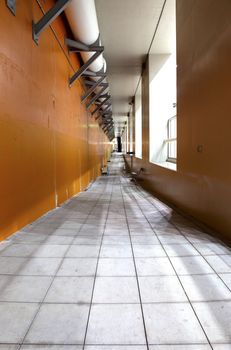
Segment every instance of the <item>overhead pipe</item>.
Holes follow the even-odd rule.
[[[99,44],[99,29],[96,11],[95,4],[95,0],[72,0],[68,7],[66,8],[65,13],[71,28],[74,36],[76,40],[80,41],[84,45],[94,45]],[[101,71],[106,72],[106,62],[101,54],[95,61],[89,65],[89,70],[96,73]],[[81,56],[85,64],[94,54],[94,52],[81,52]],[[100,79],[96,76],[90,76],[93,80],[97,81]],[[95,90],[97,94],[99,91],[98,86]],[[103,109],[105,108],[103,105]]]
[[[68,7],[65,9],[65,13],[73,33],[75,39],[81,42],[86,45],[90,45],[97,44],[97,41],[99,41],[99,30],[95,4],[94,0],[72,0]],[[91,71],[96,72],[104,70],[104,61],[105,63],[102,53],[89,67]],[[91,52],[82,52],[81,55],[84,62],[88,61],[92,57],[93,53]]]
[[[83,44],[83,47],[88,46],[100,45],[99,29],[95,5],[95,0],[72,0],[69,4],[69,6],[65,9],[65,13],[75,39]],[[100,108],[96,107],[98,111],[101,107],[103,109],[108,110],[108,105],[102,103],[104,99],[101,97],[102,91],[108,92],[108,85],[106,82],[106,75],[102,81],[102,73],[106,73],[106,62],[103,57],[102,52],[89,66],[88,71],[83,74],[89,79],[96,82],[100,81],[100,83],[96,86],[94,90],[95,94],[91,99],[90,103],[88,103],[87,108],[89,108],[91,104],[99,98]],[[82,51],[80,53],[84,63],[90,60],[95,53],[92,51]],[[85,93],[83,100],[91,94]],[[91,88],[89,92],[94,91]]]

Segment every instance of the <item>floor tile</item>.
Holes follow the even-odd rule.
[[[231,343],[229,344],[212,344],[213,348],[213,350],[231,350]]]
[[[104,236],[102,244],[105,245],[129,245],[131,244],[130,241],[129,235],[125,236]]]
[[[192,243],[207,243],[212,241],[214,239],[210,236],[205,234],[197,233],[191,233],[191,230],[189,230],[189,232],[185,230],[181,230],[182,234],[184,234],[188,241],[190,241]]]
[[[100,245],[102,239],[101,237],[89,236],[83,236],[79,235],[74,239],[73,244],[80,245]]]
[[[180,276],[180,279],[188,296],[191,301],[207,301],[231,299],[231,293],[218,276],[214,274],[215,275],[198,275],[184,276]]]
[[[200,243],[195,243],[194,245],[197,250],[203,255],[214,255],[225,254],[229,254],[231,253],[231,249],[224,245],[217,243],[204,243],[206,244]]]
[[[11,245],[11,242],[6,240],[5,241],[1,241],[0,244],[0,256],[4,250]]]
[[[154,234],[153,230],[150,228],[146,228],[134,229],[130,228],[130,232],[131,236],[153,236]]]
[[[89,307],[88,305],[81,305],[71,304],[67,305],[63,304],[43,304],[41,308],[32,325],[25,339],[25,343],[44,344],[83,344],[88,315]]]
[[[127,229],[128,231],[128,226],[126,221],[123,223],[119,222],[121,221],[117,221],[117,222],[112,224],[112,223],[109,222],[109,220],[107,220],[105,228],[105,232],[112,229],[113,230],[121,230],[122,232],[126,231],[126,234],[128,234]]]
[[[83,225],[83,223],[77,223],[70,220],[67,220],[60,225],[59,226],[60,229],[72,229],[76,230],[77,233],[79,230]]]
[[[95,223],[94,224],[87,222],[86,222],[82,225],[81,230],[92,230],[92,229],[96,231],[104,231],[105,226],[104,222],[103,224]],[[101,210],[103,210],[102,208]]]
[[[214,273],[214,272],[206,261],[200,256],[192,256],[190,257],[170,257],[172,263],[176,271],[179,275],[183,275],[200,274]]]
[[[61,258],[28,258],[30,259],[25,258],[1,257],[0,260],[0,274],[4,274],[27,275],[54,275],[57,270],[59,265],[61,261]]]
[[[36,249],[41,246],[38,243],[37,245],[31,244],[11,244],[2,251],[0,255],[2,257],[27,257],[31,256]]]
[[[45,299],[45,302],[54,303],[90,303],[91,299],[94,279],[93,277],[56,277],[53,282],[51,286]]]
[[[96,344],[125,345],[146,345],[143,323],[140,305],[125,304],[121,305],[106,305],[92,305],[89,322],[86,340],[87,345],[91,344],[98,345]]]
[[[231,255],[222,255],[218,256],[207,256],[205,257],[207,261],[211,266],[217,273],[231,273]]]
[[[63,245],[33,244],[13,244],[6,249],[5,249],[1,256],[20,257],[63,257],[69,246],[70,245]]]
[[[167,234],[163,235],[158,235],[158,237],[162,244],[186,244],[187,242],[187,241],[184,237],[180,235],[170,234]]]
[[[26,264],[28,260],[29,259],[24,258],[8,257],[0,257],[0,274],[17,274],[22,271],[23,268]]]
[[[40,247],[36,249],[35,250],[32,254],[31,256],[34,257],[47,258],[45,257],[56,258],[62,258],[65,254],[67,251],[69,247],[69,245],[58,245],[52,244],[54,245],[43,244],[45,245],[40,245]]]
[[[172,234],[177,235],[181,235],[181,231],[180,233],[176,228],[172,227],[166,227],[168,228],[159,229],[155,229],[155,233],[158,235],[167,235]]]
[[[18,343],[22,341],[29,327],[38,308],[38,304],[27,303],[0,303],[0,343]]]
[[[132,244],[139,244],[143,245],[141,244],[146,244],[150,245],[151,244],[159,244],[158,238],[153,235],[154,236],[137,236],[139,235],[135,236],[133,235],[132,237],[131,235]]]
[[[175,276],[158,276],[154,277],[139,277],[139,283],[142,303],[169,302],[184,302],[188,300],[181,285],[177,277]]]
[[[228,274],[219,274],[219,275],[224,282],[231,291],[231,273]]]
[[[45,296],[46,293],[52,281],[52,277],[42,276],[12,276],[0,275],[0,301],[17,302],[41,302]]]
[[[96,271],[97,259],[95,258],[65,258],[57,274],[57,276],[94,276]]]
[[[77,229],[72,229],[68,228],[66,229],[62,228],[58,228],[54,230],[53,229],[52,235],[63,236],[68,236],[66,237],[70,236],[73,237],[77,235],[79,230]]]
[[[108,229],[107,227],[104,233],[105,236],[119,236],[123,235],[121,236],[125,235],[125,236],[129,234],[128,230],[127,228],[119,229],[112,228],[108,227]]]
[[[139,276],[149,276],[168,275],[175,275],[174,269],[172,267],[168,259],[169,258],[136,258],[135,260],[136,262],[137,272]]]
[[[164,244],[164,248],[169,257],[177,257],[190,256],[199,255],[199,252],[190,244]]]
[[[107,227],[111,227],[113,226],[115,227],[119,225],[121,226],[122,225],[126,227],[127,229],[127,223],[126,218],[122,219],[122,218],[118,220],[119,219],[113,219],[107,218],[107,223],[106,221]]]
[[[106,220],[105,218],[101,218],[99,217],[95,219],[89,219],[89,218],[87,219],[86,224],[94,225],[101,226],[99,225],[104,226],[106,221]]]
[[[135,276],[135,270],[134,266],[133,259],[127,258],[128,259],[116,258],[105,258],[99,260],[98,268],[97,272],[97,276]]]
[[[73,237],[71,236],[60,236],[54,235],[52,236],[48,236],[45,241],[43,241],[44,244],[48,244],[63,245],[68,245],[72,243],[73,241]]]
[[[101,249],[100,256],[100,257],[105,258],[132,258],[132,253],[131,246],[129,245],[123,245],[125,246],[119,245],[103,245]]]
[[[195,316],[193,311],[189,303],[166,303],[162,304],[143,304],[145,322],[146,326],[149,344],[180,344],[207,343],[206,338],[198,321]]]
[[[133,244],[133,249],[135,258],[136,257],[150,257],[162,257],[166,256],[166,253],[165,253],[163,248],[159,245],[152,245],[142,244],[144,245],[138,244]]]
[[[223,301],[219,302],[209,302],[193,303],[193,306],[198,317],[211,343],[229,343],[231,338],[231,327],[227,326],[231,324],[231,301]]]
[[[145,218],[136,220],[130,220],[128,217],[128,222],[129,228],[138,229],[146,228],[150,228],[150,225]]]
[[[93,303],[139,303],[139,296],[137,282],[135,277],[97,277],[96,279],[93,298]]]
[[[66,255],[66,257],[70,257],[74,258],[76,257],[89,258],[97,258],[99,254],[100,245],[72,245],[68,251]]]
[[[48,240],[50,236],[49,236],[45,234],[22,232],[24,231],[20,231],[13,235],[9,238],[8,239],[14,243],[38,243],[43,242]]]
[[[60,258],[30,258],[27,262],[25,266],[23,266],[19,274],[24,275],[55,275],[56,272],[60,264],[62,259]]]
[[[80,235],[86,236],[87,238],[87,236],[102,237],[104,229],[98,230],[95,228],[96,229],[91,228],[93,229],[84,229],[80,230],[77,236]]]

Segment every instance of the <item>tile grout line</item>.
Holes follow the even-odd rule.
[[[2,257],[27,258],[60,258],[60,256],[46,256],[41,257],[39,256],[21,256],[5,255],[1,255]],[[74,243],[71,245],[75,246],[75,245],[79,246],[86,245],[88,246],[97,245],[97,242],[93,243]],[[135,246],[140,245],[151,245],[156,246],[154,245],[159,245],[159,243],[139,243],[133,242],[134,247]],[[163,243],[164,245],[177,246],[185,244],[189,244],[187,243]],[[147,235],[149,236],[141,235],[131,235],[132,238],[137,237],[141,237],[145,238],[149,237],[153,237],[153,235]],[[71,243],[67,244],[45,244],[45,246],[54,246],[52,245],[59,246],[68,245],[68,247]],[[229,257],[229,254],[208,254],[205,256],[224,256],[228,255]],[[107,243],[104,245],[111,246],[117,246],[121,244],[117,243]],[[26,246],[33,245],[28,242],[24,242],[26,243],[14,244],[15,245],[24,245]],[[84,236],[74,236],[75,239],[80,237],[81,238],[83,237],[88,238],[87,234]],[[128,235],[119,235],[116,237],[128,237]],[[114,237],[114,235],[105,235],[105,238],[110,237]],[[124,243],[120,245],[129,245],[128,243]],[[101,235],[96,237],[101,238]],[[100,240],[98,244],[99,246],[100,244]],[[43,242],[39,242],[42,243],[40,244],[39,245],[43,244]],[[189,254],[188,256],[193,256]],[[199,255],[201,254],[197,254],[195,255]]]
[[[111,188],[110,197],[107,209],[107,214],[105,220],[103,232],[101,239],[99,251],[97,260],[95,274],[92,289],[92,291],[90,303],[88,314],[87,322],[85,332],[82,348],[85,349],[87,336],[88,328],[90,319],[91,309],[92,308],[94,292],[97,275],[98,268],[100,257],[103,241],[104,237],[104,233],[105,231],[108,218],[112,199],[113,191],[113,185],[115,181],[115,176],[113,179],[113,183],[111,184]],[[110,185],[110,181],[107,181],[107,185]]]
[[[27,256],[18,256],[8,255],[10,256],[2,255],[0,253],[0,259],[1,257],[5,258],[28,259],[43,259],[41,260],[50,259],[60,259],[64,256],[51,256],[53,257],[46,256],[48,257],[42,256],[44,257],[34,256],[31,257]],[[97,258],[98,254],[97,256],[73,256],[64,257],[67,259],[90,259]],[[198,254],[180,255],[168,255],[172,258],[181,258],[196,257],[200,256],[199,252]],[[138,256],[137,254],[136,258],[145,258],[149,259],[154,258],[163,258],[166,257],[162,255],[148,256]],[[129,246],[129,244],[124,245],[120,244],[116,245],[117,244],[104,244],[105,247],[116,247],[116,248],[125,246]],[[112,259],[110,258],[118,259],[122,258],[125,259],[130,257],[124,256],[115,257],[113,256],[105,256],[100,258],[105,259]],[[99,244],[89,245],[81,244],[83,245],[77,245],[78,246],[82,246],[93,247],[100,246],[100,242]],[[133,242],[133,246],[149,246],[153,244],[151,244],[134,244]],[[218,272],[221,273],[231,274],[231,272]],[[205,255],[208,256],[221,256],[219,255]],[[158,244],[154,244],[152,245],[155,246],[159,246],[159,242]],[[72,247],[75,246],[75,245],[72,245]],[[0,273],[1,276],[3,274],[1,273]],[[165,245],[167,244],[162,244]]]
[[[128,230],[130,239],[132,253],[134,266],[135,269],[136,279],[138,291],[140,303],[140,307],[142,316],[144,331],[146,342],[147,350],[149,350],[149,345],[147,333],[145,321],[143,306],[142,301],[140,287],[139,282],[138,275],[135,258],[133,247],[133,245],[130,232],[129,224],[128,222],[126,209],[124,197],[123,193],[123,189],[121,181],[121,176],[120,179],[120,189],[122,197],[125,214],[127,225]]]
[[[90,277],[94,277],[94,275],[62,275],[58,276],[54,275],[25,275],[7,274],[0,274],[0,276],[19,277],[45,277],[43,278],[50,277],[65,278],[69,277],[72,278],[76,277],[81,278]],[[218,275],[213,272],[209,273],[198,273],[184,274],[180,274],[178,273],[179,276],[206,276],[213,275],[211,276]],[[175,274],[166,274],[162,275],[156,274],[149,274],[147,275],[141,275],[141,277],[149,276],[150,277],[164,276],[166,277],[171,276],[175,276]],[[143,257],[139,258],[140,257],[134,257],[137,259],[148,259],[152,260],[159,259],[163,259],[167,257],[167,256],[163,257],[153,257],[147,258]],[[132,259],[130,258],[103,258],[104,260],[109,259],[118,259],[116,260],[123,259]],[[116,275],[118,276],[112,276],[114,277],[131,277],[131,275]],[[107,275],[103,275],[100,277],[113,277]],[[221,273],[224,275],[230,275],[230,273]],[[85,258],[88,259],[97,259],[97,257],[95,258]]]
[[[92,302],[92,305],[140,305],[140,302]],[[143,305],[148,304],[155,304],[153,305],[160,304],[188,304],[188,301],[158,301],[156,302],[142,302]],[[17,304],[39,304],[39,302],[13,301],[0,301],[1,304],[12,304],[10,303]],[[44,304],[49,305],[75,305],[79,303],[74,302],[43,302]],[[222,302],[224,299],[220,300],[216,300],[205,300],[201,301],[195,300],[191,301],[194,303],[201,304],[205,302],[210,303]],[[81,302],[81,305],[89,305],[89,303],[87,302]],[[226,303],[227,302],[231,302],[231,299],[225,299]],[[154,277],[152,276],[140,276],[141,278],[144,277]],[[132,277],[136,278],[134,277],[136,276],[129,276],[125,278]],[[170,276],[172,277],[176,277],[175,274],[174,276]],[[159,276],[153,276],[156,277],[161,277]],[[163,277],[167,277],[165,276],[160,276]],[[104,275],[103,278],[105,278]],[[115,277],[114,275],[113,278]]]
[[[29,344],[25,344],[23,345],[34,346],[46,346],[53,347],[60,346],[71,347],[75,346],[82,347],[82,345],[81,344],[71,343],[66,345],[62,343],[57,343],[53,344],[49,343],[43,343],[42,345],[38,343],[31,343]],[[152,343],[149,345],[154,346],[176,346],[181,345],[179,346],[187,345],[185,346],[194,345],[209,345],[207,344],[198,342],[196,343],[177,343],[173,344],[165,343]],[[120,347],[125,345],[123,344],[116,344],[118,345],[112,344],[91,344],[87,346],[103,346],[103,347],[113,346]],[[221,342],[213,342],[213,345],[230,345],[230,342],[225,342],[227,343]],[[8,343],[0,342],[0,345],[20,345],[17,343],[10,342]],[[147,346],[144,344],[130,344],[129,347],[138,347],[136,346],[142,347]]]

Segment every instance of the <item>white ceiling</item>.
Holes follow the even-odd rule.
[[[104,54],[107,64],[107,73],[110,90],[112,97],[113,116],[115,121],[125,121],[127,114],[130,109],[129,103],[134,95],[136,90],[141,73],[142,66],[149,51],[153,36],[155,32],[165,0],[95,0],[101,38],[102,44],[105,48]],[[172,11],[175,0],[167,0],[150,53],[165,53],[171,42],[172,29],[174,17]]]

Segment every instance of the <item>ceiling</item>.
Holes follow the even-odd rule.
[[[102,44],[105,48],[104,54],[107,64],[107,73],[112,101],[113,116],[115,123],[115,127],[118,122],[125,122],[130,108],[129,103],[134,95],[140,78],[142,66],[149,51],[152,53],[167,53],[171,44],[172,30],[174,26],[174,17],[172,13],[176,0],[95,0],[101,39]],[[155,32],[155,40],[151,42]]]

